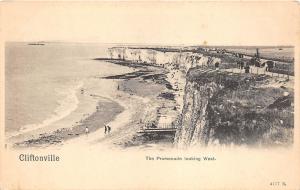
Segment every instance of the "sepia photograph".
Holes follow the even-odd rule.
[[[253,147],[270,146],[289,146],[293,145],[294,117],[294,48],[287,46],[270,47],[266,46],[248,46],[244,47],[232,46],[145,46],[123,45],[113,46],[106,44],[70,43],[41,41],[27,43],[15,42],[7,43],[5,49],[5,85],[6,89],[5,110],[5,129],[8,147],[19,148],[59,146],[67,144],[69,140],[91,146],[102,144],[121,148],[152,149],[185,148],[192,146],[249,146]]]

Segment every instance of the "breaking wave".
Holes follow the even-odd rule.
[[[74,85],[67,89],[62,90],[60,89],[56,89],[57,93],[61,96],[66,97],[57,101],[59,105],[54,111],[52,115],[40,123],[38,124],[29,124],[21,127],[21,128],[18,133],[19,134],[24,133],[45,127],[54,123],[64,118],[74,111],[78,107],[79,101],[77,96],[76,94],[77,90],[83,86],[83,81],[80,81],[78,84]]]

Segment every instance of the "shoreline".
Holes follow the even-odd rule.
[[[53,145],[62,145],[68,140],[82,136],[85,134],[85,126],[88,126],[89,130],[89,133],[92,133],[99,129],[104,127],[104,123],[105,124],[116,118],[118,114],[122,112],[125,109],[116,102],[105,100],[107,101],[99,101],[98,104],[99,109],[94,112],[80,122],[77,122],[76,126],[61,128],[53,131],[42,133],[36,138],[30,138],[24,141],[13,143],[13,147],[17,148],[36,147],[45,147]]]
[[[170,86],[173,86],[166,80],[168,77],[169,71],[160,67],[152,67],[152,65],[136,64],[131,66],[137,69],[133,72],[119,75],[114,75],[102,77],[106,79],[118,81],[119,90],[115,94],[115,101],[120,105],[124,107],[124,111],[118,115],[111,121],[107,124],[112,127],[111,133],[105,135],[103,130],[101,128],[87,136],[82,136],[66,142],[67,147],[81,146],[85,147],[86,144],[91,149],[107,148],[120,150],[125,148],[128,149],[154,149],[158,148],[161,150],[171,148],[173,147],[173,137],[168,136],[160,137],[151,137],[138,133],[148,122],[152,122],[159,126],[163,114],[170,117],[170,113],[168,113],[171,107],[178,106],[175,99],[159,96],[166,91],[170,91]],[[131,67],[130,62],[124,64],[121,60],[114,60],[115,64]]]
[[[67,91],[71,92],[71,94],[58,101],[58,105],[52,112],[56,114],[51,114],[50,116],[45,118],[42,122],[38,123],[25,124],[25,125],[19,128],[19,129],[12,132],[7,132],[6,137],[8,139],[14,138],[21,135],[25,134],[29,134],[34,131],[41,130],[45,128],[48,126],[52,125],[67,117],[78,108],[80,102],[78,94],[79,89],[83,87],[84,81],[80,81],[75,84],[69,89],[62,93],[68,94],[67,93]],[[62,109],[65,108],[67,109]]]
[[[167,75],[169,71],[160,67],[144,64],[139,64],[129,65],[130,63],[125,64],[106,60],[106,62],[121,65],[126,67],[133,68],[133,72],[126,73],[101,77],[103,85],[111,80],[111,86],[110,93],[102,94],[100,93],[90,94],[91,97],[100,99],[97,107],[102,109],[96,110],[80,122],[73,126],[50,131],[40,134],[34,138],[30,136],[25,140],[14,143],[14,148],[39,147],[60,146],[82,143],[87,143],[98,146],[100,144],[111,145],[115,147],[132,147],[152,144],[144,139],[139,137],[137,133],[146,123],[153,122],[158,125],[162,114],[169,114],[164,112],[168,112],[166,106],[173,107],[177,106],[175,100],[167,96],[163,96],[166,91],[174,91],[173,86],[169,83]],[[104,124],[108,124],[113,127],[111,134],[103,137],[104,131]],[[88,138],[84,137],[85,130],[85,126],[89,126],[89,131]],[[94,81],[98,82],[99,78],[97,76]],[[120,90],[116,90],[118,85]],[[116,89],[113,91],[111,89]]]
[[[113,79],[124,79],[119,82],[121,90],[131,96],[136,97],[147,98],[148,102],[147,104],[140,106],[141,111],[134,114],[133,120],[123,127],[122,135],[127,134],[128,136],[115,141],[110,139],[109,141],[121,148],[129,148],[148,149],[160,147],[161,149],[173,147],[173,136],[150,136],[138,133],[139,130],[151,122],[158,128],[165,124],[170,124],[175,122],[181,110],[182,105],[180,104],[184,101],[177,101],[184,96],[178,97],[184,91],[174,88],[174,86],[178,85],[178,80],[173,80],[171,68],[166,68],[159,66],[154,66],[150,64],[142,63],[135,63],[131,61],[115,60],[106,59],[106,61],[138,69],[136,72],[126,74],[106,77]]]
[[[107,116],[103,117],[106,121],[104,123],[108,122],[118,115],[124,108],[111,99],[106,97],[112,97],[117,86],[117,82],[113,80],[100,80],[97,76],[93,75],[88,78],[80,89],[77,89],[76,95],[79,101],[78,107],[65,117],[54,123],[41,128],[23,133],[21,133],[11,137],[6,136],[6,146],[14,148],[31,147],[43,147],[53,145],[59,145],[63,144],[63,141],[72,137],[81,135],[85,127],[77,127],[81,126],[89,120],[90,120],[93,114],[97,111],[97,107],[101,109],[102,106],[104,110],[112,109]],[[118,74],[127,73],[133,70],[114,66],[111,63],[112,67],[112,72]],[[106,69],[111,66],[108,64],[104,64]],[[108,74],[101,72],[100,75],[105,76]],[[84,88],[84,93],[80,90]],[[102,124],[97,127],[103,127]],[[60,133],[64,133],[64,135],[58,134]],[[74,132],[71,130],[75,128]],[[20,144],[15,146],[16,143]]]

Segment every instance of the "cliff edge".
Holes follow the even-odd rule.
[[[185,89],[184,106],[178,121],[178,128],[176,133],[174,142],[177,147],[202,146],[217,144],[220,145],[227,145],[231,144],[240,145],[266,146],[275,145],[290,145],[293,140],[293,120],[294,100],[293,89],[286,88],[283,82],[266,75],[238,74],[198,68],[191,68],[187,74],[187,80]],[[278,86],[273,84],[279,83]]]

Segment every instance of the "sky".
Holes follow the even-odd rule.
[[[299,39],[296,34],[299,33],[299,8],[296,3],[276,2],[266,2],[262,3],[254,2],[168,2],[105,2],[99,3],[91,2],[87,3],[73,2],[66,3],[56,2],[25,2],[10,2],[1,4],[1,22],[2,36],[5,41],[61,41],[84,42],[117,43],[162,44],[179,45],[179,44],[196,45],[208,44],[209,45],[294,45]]]

